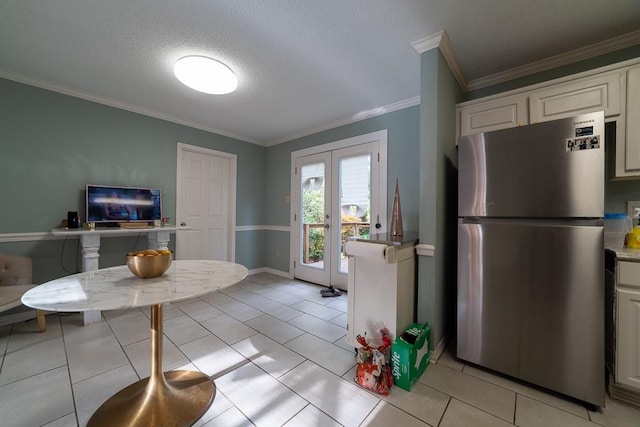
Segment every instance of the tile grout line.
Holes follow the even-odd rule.
[[[71,398],[73,406],[74,412],[74,418],[78,426],[80,425],[78,414],[78,408],[76,402],[75,390],[73,384],[71,377],[71,373],[70,366],[67,349],[65,333],[62,323],[62,317],[56,313],[56,317],[61,331],[61,335],[65,356],[67,374],[69,383],[69,387],[71,391]]]

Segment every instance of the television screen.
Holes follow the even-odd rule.
[[[94,185],[86,185],[86,222],[100,223],[109,222],[148,222],[162,219],[161,189],[127,187],[118,187]]]

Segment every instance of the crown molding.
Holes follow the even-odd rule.
[[[420,54],[433,49],[439,47],[443,36],[445,33],[444,29],[431,35],[411,43],[412,46],[417,53]]]
[[[632,32],[565,53],[557,55],[508,70],[470,81],[468,85],[468,90],[474,90],[494,85],[518,78],[545,71],[605,54],[628,47],[635,45],[640,43],[640,29]]]
[[[143,115],[178,124],[265,147],[272,146],[306,136],[373,117],[414,106],[420,104],[420,97],[415,97],[359,113],[355,115],[308,130],[282,139],[269,142],[255,140],[233,134],[228,133],[163,114],[141,107],[104,97],[97,96],[64,86],[25,76],[0,70],[0,77],[10,80],[51,91],[105,105]]]
[[[629,47],[640,43],[640,30],[635,31],[562,54],[547,58],[474,80],[467,81],[461,67],[452,44],[445,31],[443,30],[412,43],[412,47],[420,54],[435,48],[439,48],[462,90],[466,92],[490,86],[552,69],[598,56]]]
[[[0,77],[9,80],[52,91],[66,95],[124,110],[154,118],[201,130],[223,136],[254,144],[264,146],[262,142],[211,128],[192,122],[184,120],[157,112],[146,108],[126,103],[109,98],[98,96],[57,84],[52,83],[26,76],[0,70]]]
[[[446,32],[443,30],[410,44],[420,54],[435,48],[439,49],[462,90],[466,92],[490,86],[591,58],[635,45],[640,43],[640,30],[629,33],[585,47],[481,78],[467,81],[452,44]],[[146,108],[91,94],[64,86],[9,72],[0,69],[0,77],[14,81],[120,109],[204,131],[265,147],[272,146],[384,114],[421,104],[419,96],[376,108],[274,141],[260,141],[229,133],[160,113]]]
[[[414,42],[413,41],[412,46],[417,53],[421,54],[427,51],[438,47],[456,80],[463,91],[468,91],[468,83],[464,75],[463,71],[452,44],[446,32],[443,30]]]
[[[421,104],[420,103],[420,97],[419,96],[411,98],[359,113],[355,115],[337,121],[331,122],[316,128],[312,129],[281,139],[272,141],[263,145],[268,147],[291,141],[300,138],[356,122],[373,117],[389,113]]]

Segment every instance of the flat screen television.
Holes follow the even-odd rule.
[[[161,189],[130,187],[119,187],[99,185],[86,185],[86,222],[99,223],[144,222],[150,222],[162,219],[162,210]]]

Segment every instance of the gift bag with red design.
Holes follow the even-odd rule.
[[[393,384],[393,379],[388,364],[388,358],[391,342],[387,328],[381,328],[382,344],[377,347],[372,347],[365,338],[359,335],[357,336],[357,340],[361,347],[357,349],[357,353],[356,360],[358,364],[355,381],[358,385],[382,395],[388,395],[389,391]]]

